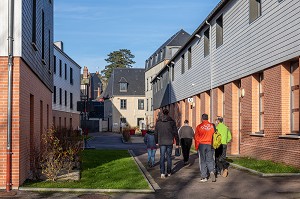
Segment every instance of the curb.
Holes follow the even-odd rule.
[[[262,177],[287,177],[296,176],[300,176],[300,173],[264,173],[253,170],[236,164],[232,163],[230,163],[231,166],[235,168],[248,171],[254,174],[258,175]]]
[[[138,166],[138,167],[143,174],[145,179],[146,179],[150,187],[153,191],[154,192],[161,189],[157,183],[155,181],[147,170],[136,156],[132,150],[128,150],[131,155],[135,161]]]
[[[23,187],[19,187],[19,190],[22,191],[46,191],[63,192],[93,192],[110,193],[153,193],[153,191],[152,190],[144,189],[88,189],[70,188],[35,188]]]

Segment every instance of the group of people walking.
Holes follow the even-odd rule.
[[[165,178],[171,176],[172,172],[172,157],[173,143],[177,149],[181,147],[184,165],[188,165],[189,163],[190,150],[194,138],[195,144],[195,149],[198,153],[199,159],[199,166],[201,174],[201,182],[207,182],[210,178],[214,183],[216,180],[216,175],[219,174],[227,178],[229,164],[226,160],[226,155],[227,145],[231,140],[231,133],[227,126],[223,122],[223,117],[217,117],[215,124],[209,122],[207,113],[202,115],[202,122],[196,127],[195,132],[189,124],[189,120],[185,120],[183,125],[178,130],[175,122],[169,115],[169,111],[164,108],[158,119],[155,128],[152,123],[144,138],[144,141],[147,147],[148,155],[148,166],[153,168],[155,161],[155,154],[157,149],[160,148],[160,173],[161,178]],[[217,130],[221,135],[221,145],[216,149],[212,148],[213,135]],[[166,168],[165,161],[167,159],[167,166]]]

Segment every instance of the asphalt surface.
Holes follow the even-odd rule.
[[[146,149],[143,143],[143,138],[136,136],[132,137],[132,143],[123,143],[120,134],[104,132],[106,133],[97,133],[91,134],[94,138],[88,141],[88,147],[94,147],[97,149],[131,149],[138,161],[142,163],[142,167],[146,168],[146,175],[150,177],[150,182],[156,185],[156,189],[155,193],[147,193],[143,194],[133,193],[77,193],[55,192],[39,192],[17,191],[17,195],[5,198],[26,198],[30,199],[39,198],[50,198],[71,199],[75,198],[94,199],[167,199],[171,198],[186,199],[258,199],[300,199],[300,176],[286,177],[263,177],[247,172],[232,168],[229,168],[229,174],[227,178],[217,176],[217,182],[200,182],[200,174],[197,154],[191,154],[189,165],[184,166],[181,157],[173,157],[173,166],[172,175],[164,180],[160,178],[159,166],[158,162],[159,158],[159,149],[156,155],[156,165],[152,168],[147,168],[147,156]]]

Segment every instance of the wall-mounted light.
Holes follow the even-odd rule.
[[[202,37],[198,34],[195,34],[195,38],[196,37],[200,39]]]
[[[241,89],[241,97],[244,97],[245,95],[245,90],[243,89]]]

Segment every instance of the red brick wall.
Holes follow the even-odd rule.
[[[193,102],[194,106],[193,108],[192,119],[190,124],[193,128],[194,130],[199,123],[200,125],[201,120],[201,116],[200,114],[201,106],[200,108],[201,104],[200,95],[197,95],[193,97]]]
[[[52,115],[53,113],[53,118],[54,116],[56,121],[55,123],[58,124],[60,123],[58,121],[60,116],[62,119],[62,127],[65,128],[69,128],[70,126],[70,118],[72,118],[72,128],[75,129],[79,126],[80,126],[80,114],[69,113],[67,112],[57,111],[53,110]],[[64,123],[64,122],[66,118],[66,127]],[[54,123],[54,121],[52,122]]]
[[[208,92],[204,92],[200,94],[201,102],[201,108],[200,121],[201,119],[202,114],[206,113],[206,115],[207,113],[209,117],[209,121],[211,117],[210,114],[210,96]]]
[[[30,94],[34,96],[34,105],[33,109],[34,113],[33,124],[34,131],[33,132],[33,140],[34,146],[38,151],[40,147],[41,123],[40,116],[41,112],[40,108],[41,100],[43,103],[43,110],[42,114],[43,118],[43,128],[47,129],[47,119],[52,120],[51,111],[52,107],[51,92],[20,58],[16,57],[14,59],[13,74],[13,95],[12,100],[13,104],[12,109],[12,153],[13,151],[12,160],[12,180],[13,188],[17,188],[26,179],[30,177],[30,156],[35,154],[30,154],[31,149],[30,148]],[[0,137],[1,141],[0,152],[0,187],[5,187],[6,167],[6,154],[5,156],[7,133],[7,81],[8,76],[7,67],[7,57],[0,57],[0,87],[1,87],[0,107],[1,111],[0,116]],[[47,117],[47,103],[49,106],[49,117]]]

